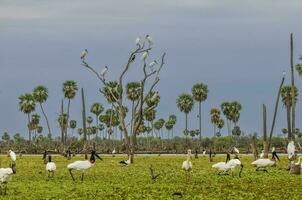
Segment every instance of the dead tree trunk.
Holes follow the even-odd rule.
[[[264,158],[268,158],[268,153],[269,149],[268,148],[267,133],[267,118],[266,107],[263,103],[263,142],[264,154]]]
[[[84,149],[85,155],[85,159],[88,159],[87,150],[87,135],[86,120],[86,110],[85,105],[84,90],[85,89],[81,88],[82,105],[82,115],[83,129],[84,139],[83,137],[84,143]]]

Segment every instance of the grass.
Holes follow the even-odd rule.
[[[57,170],[54,178],[48,178],[41,156],[25,156],[17,159],[17,174],[14,175],[12,180],[8,185],[8,194],[5,196],[0,196],[1,199],[86,199],[180,199],[172,194],[178,192],[183,194],[182,199],[281,199],[298,199],[302,196],[301,181],[301,176],[289,175],[285,169],[287,165],[286,157],[282,157],[280,162],[276,168],[271,168],[268,173],[258,172],[250,165],[252,157],[246,156],[242,156],[242,161],[245,166],[241,178],[229,176],[219,176],[211,169],[211,165],[216,162],[225,160],[225,156],[216,156],[213,163],[208,163],[208,157],[202,157],[192,160],[193,164],[192,178],[190,182],[186,181],[185,174],[181,169],[181,164],[185,160],[185,156],[172,156],[168,157],[162,156],[142,156],[136,157],[135,164],[131,166],[125,167],[120,166],[117,162],[126,157],[104,157],[103,161],[97,160],[96,166],[85,173],[84,182],[80,182],[80,172],[75,172],[76,182],[73,182],[66,168],[67,164],[75,160],[83,159],[83,156],[78,156],[69,161],[62,157],[54,155],[53,160],[57,165]],[[153,182],[150,177],[149,167],[152,162],[156,172],[161,174],[157,181]],[[9,158],[5,156],[0,157],[2,167],[8,166],[9,162]]]

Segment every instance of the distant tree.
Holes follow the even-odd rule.
[[[4,132],[2,136],[2,140],[6,142],[7,143],[8,143],[10,139],[10,135],[6,132]]]
[[[29,93],[25,93],[24,95],[19,96],[19,107],[20,111],[27,115],[28,119],[28,121],[27,125],[31,124],[30,123],[30,114],[35,111],[35,108],[36,104],[33,95]],[[29,137],[29,141],[31,141],[31,130],[29,126],[28,127]]]
[[[70,114],[70,105],[72,98],[73,100],[76,95],[77,90],[78,91],[77,83],[75,81],[71,80],[68,80],[63,83],[63,87],[62,90],[65,98],[68,99],[67,113],[67,119],[66,117],[67,122],[67,126],[64,127],[64,143],[66,143],[67,137],[67,132]]]
[[[104,108],[102,104],[95,102],[97,103],[93,103],[90,109],[90,112],[94,114],[96,118],[95,121],[96,119],[96,127],[98,127],[99,121],[99,116],[104,110]],[[98,128],[96,131],[96,136],[98,136]]]
[[[48,89],[44,86],[40,85],[35,88],[34,88],[33,92],[33,96],[36,102],[39,103],[40,107],[41,110],[43,114],[46,121],[48,130],[48,134],[51,134],[51,130],[48,118],[45,112],[42,104],[47,101],[48,95]]]
[[[70,120],[69,125],[69,126],[72,130],[72,136],[74,132],[74,130],[77,126],[77,121],[75,120]]]
[[[186,137],[186,143],[187,145],[188,128],[188,115],[192,110],[194,105],[194,101],[192,95],[188,94],[182,94],[178,97],[177,102],[177,106],[181,112],[185,113],[185,129],[184,133]]]
[[[281,95],[282,101],[285,107],[286,107],[287,113],[287,121],[288,129],[287,127],[288,139],[290,140],[294,139],[293,138],[291,127],[291,110],[294,102],[296,102],[298,97],[298,90],[295,86],[293,90],[292,87],[293,86],[283,86],[281,90]],[[294,101],[293,99],[293,95],[295,99]],[[294,94],[291,93],[294,92]]]
[[[201,142],[201,103],[205,101],[207,99],[208,95],[208,89],[207,85],[206,85],[202,83],[198,83],[194,85],[192,89],[192,93],[194,100],[198,102],[199,104],[199,115],[198,113],[199,121],[199,138]]]
[[[219,109],[220,108],[212,108],[210,112],[211,116],[211,123],[213,124],[214,130],[214,136],[215,136],[217,132],[216,129],[219,123],[220,119],[220,113],[221,113]]]

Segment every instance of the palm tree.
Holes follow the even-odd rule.
[[[218,125],[220,119],[220,115],[221,113],[219,109],[217,108],[212,108],[210,112],[211,116],[211,123],[213,124],[214,130],[214,137],[216,133],[216,128]]]
[[[170,132],[172,129],[174,125],[172,121],[168,120],[170,121],[166,121],[164,127],[165,125],[165,127],[168,132],[168,133],[167,136],[168,134],[168,139],[170,139]]]
[[[43,108],[42,104],[47,101],[48,95],[48,89],[44,86],[40,85],[35,88],[34,87],[33,94],[35,101],[39,103],[40,107],[41,110],[43,114],[47,124],[48,130],[48,134],[52,135],[51,134],[51,131],[49,121],[47,116]]]
[[[93,104],[90,109],[90,112],[94,114],[96,118],[96,127],[98,127],[99,122],[98,118],[100,114],[104,111],[104,108],[101,104],[96,102],[96,103]],[[98,137],[98,128],[96,131],[96,137]]]
[[[172,139],[174,136],[174,125],[176,124],[177,120],[177,119],[176,115],[173,114],[169,116],[169,121],[171,122],[172,126]]]
[[[78,128],[77,131],[80,137],[83,135],[83,128]]]
[[[19,107],[20,111],[27,115],[28,119],[28,125],[30,124],[30,114],[35,111],[35,108],[36,104],[33,95],[29,93],[25,93],[24,95],[19,96]],[[31,131],[29,127],[28,127],[29,137],[29,141],[31,141]]]
[[[68,115],[65,113],[60,113],[58,118],[57,120],[61,129],[61,130],[65,130],[68,128],[66,128],[68,125],[68,120],[67,122],[68,118]],[[64,137],[64,135],[61,136]]]
[[[69,126],[72,130],[72,135],[73,137],[74,130],[77,126],[77,121],[75,120],[70,120],[69,125]]]
[[[222,112],[226,118],[227,119],[226,123],[227,123],[228,134],[230,137],[231,133],[231,122],[232,118],[231,113],[231,103],[229,102],[223,102],[220,107]]]
[[[224,126],[225,123],[223,119],[219,119],[217,126],[217,128],[220,130],[218,131],[221,135],[221,130]]]
[[[285,107],[286,107],[287,113],[287,120],[288,130],[287,128],[288,138],[290,140],[294,139],[293,138],[291,127],[291,109],[293,105],[293,103],[297,101],[298,94],[298,90],[295,86],[293,90],[292,87],[293,86],[283,86],[281,90],[281,95],[282,101]],[[292,97],[296,98],[293,101]],[[291,93],[294,91],[294,94]]]
[[[70,106],[71,100],[76,96],[76,92],[78,91],[77,83],[75,81],[71,80],[68,80],[63,83],[63,90],[64,96],[67,100],[68,98],[67,115],[67,125],[69,121]],[[66,143],[67,135],[67,130],[68,126],[66,126],[64,130],[65,130],[64,142]]]
[[[134,124],[133,123],[135,113],[134,112],[134,103],[139,100],[141,92],[141,83],[137,82],[129,82],[131,83],[127,83],[126,88],[126,95],[128,99],[132,102],[132,111],[131,124],[130,133],[132,134]]]
[[[199,116],[198,114],[199,120],[199,138],[201,142],[201,103],[207,99],[208,93],[208,89],[207,85],[206,85],[202,83],[198,83],[194,85],[192,89],[192,93],[194,100],[198,102],[199,104]]]
[[[185,113],[185,130],[184,132],[186,136],[186,146],[188,143],[187,144],[188,122],[188,112],[189,114],[192,110],[194,105],[194,101],[192,95],[188,94],[181,94],[178,98],[176,104],[177,102],[177,107],[178,107],[180,111]]]
[[[240,116],[240,112],[242,108],[241,104],[239,102],[235,101],[233,102],[231,102],[231,114],[230,112],[232,123],[233,121],[234,125],[235,127],[236,125],[239,120]]]

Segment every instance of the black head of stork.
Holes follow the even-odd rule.
[[[95,158],[96,156],[99,160],[103,160],[96,152],[94,149],[91,153],[90,162],[93,163],[94,163],[96,159]]]

